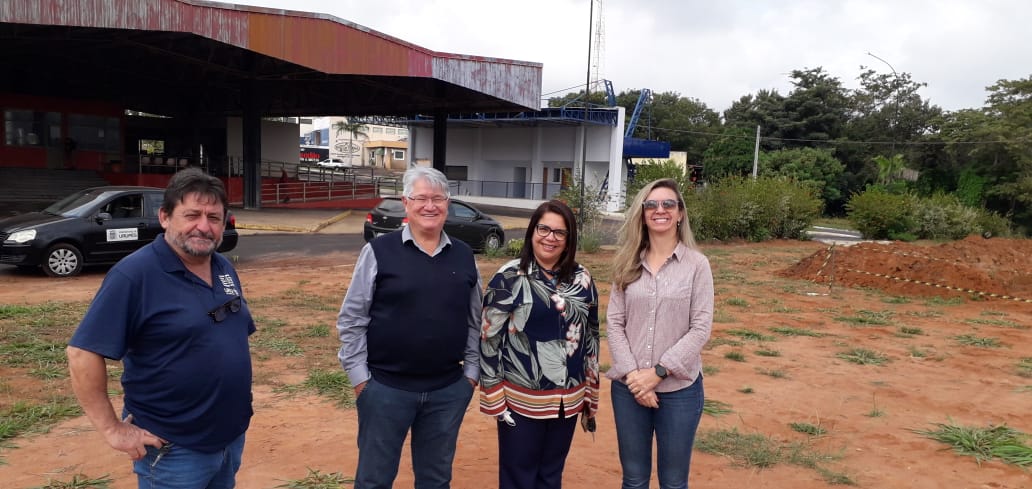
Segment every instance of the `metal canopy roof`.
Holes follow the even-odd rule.
[[[540,102],[542,65],[537,63],[434,52],[350,22],[327,15],[191,0],[6,0],[0,2],[0,92],[101,100],[117,103],[129,109],[164,115],[242,115],[244,104],[254,103],[262,116],[330,115],[408,115],[439,112],[483,112],[537,109]]]

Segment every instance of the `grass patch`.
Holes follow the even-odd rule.
[[[984,428],[958,425],[951,423],[934,423],[935,429],[925,430],[910,430],[913,432],[951,446],[959,454],[974,457],[979,464],[983,461],[997,459],[1005,463],[1025,467],[1032,466],[1032,446],[1028,446],[1029,436],[1005,425],[991,426]]]
[[[739,392],[745,394],[752,394],[756,391],[750,386],[743,386],[743,387],[736,390]]]
[[[788,378],[787,373],[782,370],[778,369],[766,369],[762,368],[757,370],[758,373],[774,378],[781,379]]]
[[[716,366],[712,365],[704,365],[702,369],[703,375],[708,376],[714,375],[720,372],[720,368]]]
[[[888,357],[872,350],[861,348],[855,348],[836,354],[836,357],[850,362],[862,365],[881,365],[885,363],[889,360]]]
[[[917,327],[913,327],[901,326],[898,330],[900,334],[909,336],[922,335],[924,334],[922,329]]]
[[[1002,344],[999,339],[990,337],[979,337],[968,334],[966,335],[960,335],[952,337],[959,343],[968,346],[972,346],[986,348],[998,348],[1002,346]]]
[[[1009,328],[1018,329],[1029,329],[1029,326],[1006,320],[996,319],[969,318],[964,320],[965,323],[979,325],[985,325]]]
[[[44,404],[34,404],[24,401],[17,401],[10,407],[0,412],[0,442],[31,432],[44,432],[52,425],[62,420],[83,414],[77,403],[72,397],[58,397]]]
[[[714,338],[711,337],[710,341],[707,344],[707,349],[711,349],[722,345],[739,346],[744,344],[740,341],[736,340],[722,337]]]
[[[911,345],[909,348],[908,346],[908,351],[911,357],[916,358],[923,358],[927,357],[927,352]]]
[[[891,297],[886,297],[882,299],[882,302],[890,304],[907,304],[911,302],[909,298],[901,296],[893,296]]]
[[[341,370],[328,371],[316,370],[312,370],[303,384],[304,387],[314,391],[320,395],[335,400],[340,407],[354,407],[354,402],[353,389],[347,377],[346,373]]]
[[[64,364],[66,358],[65,351],[66,343],[49,342],[35,337],[25,341],[7,342],[0,343],[0,363],[10,366],[23,367],[44,364]]]
[[[285,483],[276,487],[280,488],[295,489],[338,489],[354,483],[354,479],[345,476],[338,472],[328,473],[322,473],[318,470],[307,467],[308,473],[304,478],[300,479],[286,481]]]
[[[826,434],[826,430],[819,426],[809,423],[802,423],[795,422],[789,423],[789,427],[794,431],[811,436],[818,436]]]
[[[299,356],[303,355],[304,351],[298,344],[288,339],[276,335],[272,332],[257,333],[252,341],[252,346],[256,349],[262,349],[278,353],[283,356]]]
[[[307,326],[304,330],[301,335],[302,337],[311,338],[321,338],[330,336],[330,327],[326,325],[318,324],[320,325],[313,325]]]
[[[928,310],[926,311],[910,311],[906,313],[906,315],[919,318],[938,318],[944,316],[944,312],[940,310]]]
[[[83,474],[75,474],[70,481],[50,480],[46,485],[37,487],[32,489],[106,489],[110,487],[109,485],[115,481],[106,475],[96,478],[87,476]]]
[[[878,399],[875,399],[872,395],[871,400],[871,411],[868,411],[865,416],[869,418],[880,418],[885,415],[885,411],[878,407]]]
[[[733,412],[730,404],[716,400],[708,399],[704,399],[703,413],[716,417]]]
[[[1032,378],[1032,357],[1024,357],[1019,360],[1017,367],[1017,375],[1027,378]]]
[[[821,452],[804,444],[796,443],[782,443],[770,437],[757,433],[741,433],[735,428],[729,430],[701,431],[696,439],[695,447],[704,452],[728,457],[735,465],[758,468],[768,468],[783,462],[816,470],[826,482],[833,484],[841,484],[852,485],[856,484],[848,475],[834,472],[823,465],[838,458]]]
[[[744,299],[735,297],[734,298],[730,298],[724,301],[726,305],[738,307],[747,307],[750,305],[748,301]]]
[[[736,351],[732,351],[724,354],[724,358],[734,361],[741,362],[746,362],[745,356],[743,353]]]
[[[949,297],[945,298],[936,296],[928,299],[925,302],[926,305],[942,306],[957,305],[964,304],[965,300],[960,297]]]
[[[796,336],[819,337],[825,336],[825,334],[823,333],[808,329],[791,327],[773,327],[769,328],[772,332],[786,336]]]
[[[736,323],[739,321],[734,316],[722,310],[717,310],[713,316],[713,323]]]
[[[733,329],[726,331],[727,334],[739,337],[746,340],[759,341],[776,341],[775,337],[749,330],[743,329]]]
[[[854,316],[837,316],[832,319],[850,324],[866,326],[869,325],[887,325],[891,324],[890,320],[893,314],[891,311],[878,311],[858,310]]]
[[[760,349],[753,352],[757,355],[767,357],[780,357],[781,353],[777,350],[767,349]]]

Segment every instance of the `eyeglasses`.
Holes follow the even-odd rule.
[[[652,200],[647,200],[642,203],[643,208],[647,210],[652,210],[656,209],[661,206],[666,210],[671,210],[677,208],[679,205],[679,201],[674,199],[665,199],[660,201]]]
[[[415,202],[419,206],[423,206],[429,201],[435,206],[439,206],[443,204],[449,200],[449,197],[443,196],[434,196],[430,197],[424,196],[407,196],[406,198],[411,201]]]
[[[557,241],[563,241],[569,236],[569,231],[561,229],[554,229],[546,225],[542,224],[537,224],[535,227],[536,234],[541,237],[546,237],[551,233]]]
[[[224,321],[229,313],[235,313],[239,312],[242,306],[242,300],[240,297],[236,297],[208,312],[208,315],[217,323]]]

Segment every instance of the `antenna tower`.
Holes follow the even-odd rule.
[[[605,38],[603,0],[590,0],[596,4],[595,10],[597,13],[595,17],[592,36],[592,42],[590,86],[586,88],[587,93],[591,93],[592,90],[597,88],[600,82],[604,77],[604,66],[603,68]]]

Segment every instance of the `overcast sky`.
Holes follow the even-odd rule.
[[[983,107],[986,96],[985,88],[1000,79],[1020,79],[1032,76],[1032,1],[1024,0],[720,0],[602,0],[604,43],[601,66],[602,77],[612,80],[616,91],[649,87],[654,92],[672,91],[699,100],[720,113],[742,95],[773,88],[786,95],[791,89],[787,74],[792,70],[822,66],[848,88],[856,88],[861,65],[891,74],[889,66],[866,53],[878,55],[900,73],[911,72],[914,81],[926,83],[922,95],[946,110]],[[542,95],[560,95],[585,83],[588,66],[589,0],[238,0],[234,3],[329,14],[435,51],[531,61],[543,64]]]

